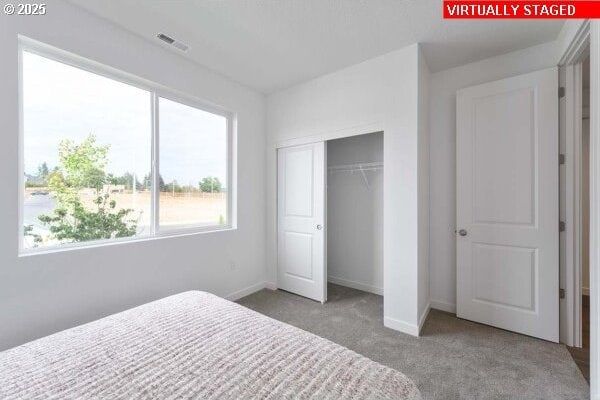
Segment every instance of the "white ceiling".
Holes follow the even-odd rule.
[[[156,34],[161,31],[191,46],[185,55],[200,64],[264,93],[269,93],[403,47],[416,42],[421,42],[429,68],[433,72],[516,50],[555,39],[564,23],[559,20],[532,21],[470,20],[442,20],[442,0],[189,0],[183,1],[161,0],[71,0],[71,2],[112,21],[150,40],[157,41]]]

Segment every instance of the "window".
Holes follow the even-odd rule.
[[[160,97],[159,102],[160,146],[159,163],[161,171],[159,221],[161,229],[170,230],[189,226],[222,225],[226,223],[227,209],[227,118]]]
[[[160,236],[166,234],[231,228],[230,152],[231,117],[228,113],[196,106],[197,102],[172,93],[152,84],[120,75],[100,66],[71,57],[51,53],[37,47],[21,49],[22,165],[23,179],[21,209],[21,249],[28,250],[70,246],[85,242],[122,240],[128,238]]]

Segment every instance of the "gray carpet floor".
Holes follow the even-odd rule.
[[[415,382],[426,399],[589,399],[589,386],[564,346],[459,319],[448,313],[432,309],[425,323],[422,336],[417,338],[383,327],[383,300],[381,296],[331,284],[328,287],[328,302],[323,305],[308,299],[282,291],[263,290],[239,300],[240,304],[278,320],[288,323],[347,347],[371,359],[401,371]]]

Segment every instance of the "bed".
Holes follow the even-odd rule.
[[[320,399],[420,399],[419,390],[406,376],[325,339],[257,313],[234,303],[204,292],[192,291],[165,298],[80,326],[51,335],[0,353],[0,399],[129,399],[152,398],[250,399],[312,398]]]

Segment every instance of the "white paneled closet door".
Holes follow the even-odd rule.
[[[277,284],[279,288],[322,302],[326,302],[326,238],[325,216],[326,200],[325,196],[326,172],[326,155],[324,142],[278,149],[278,273]]]

